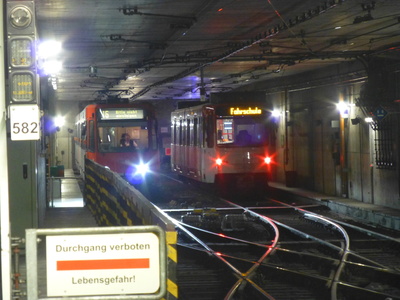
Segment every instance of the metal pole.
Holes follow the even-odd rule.
[[[9,207],[8,178],[7,146],[6,123],[6,116],[7,116],[5,91],[6,87],[5,82],[5,64],[4,25],[4,21],[1,22],[0,37],[0,118],[0,163],[2,167],[0,170],[0,224],[1,236],[0,240],[1,256],[1,293],[0,298],[4,300],[8,300],[12,298],[11,271],[11,249],[10,230]],[[5,1],[0,0],[0,16],[4,16]]]
[[[26,229],[26,257],[27,279],[27,292],[29,299],[38,299],[38,290],[37,267],[37,235],[36,230],[32,229]]]
[[[347,142],[346,136],[345,129],[346,131],[346,126],[345,122],[349,119],[340,115],[340,156],[341,178],[341,196],[347,198],[348,196],[348,173],[347,158],[346,160],[347,154],[346,150]],[[342,91],[339,96],[339,102],[344,102],[344,92]]]
[[[49,188],[50,192],[49,191],[50,195],[50,207],[54,207],[54,197],[53,192],[54,194],[53,185],[53,181],[54,177],[50,176],[52,177],[49,177],[50,184]]]

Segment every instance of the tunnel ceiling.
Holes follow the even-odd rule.
[[[55,99],[61,101],[100,101],[110,97],[130,100],[169,99],[199,99],[202,86],[206,94],[231,91],[255,83],[302,73],[362,57],[384,56],[399,59],[400,0],[379,0],[375,1],[353,0],[342,1],[288,0],[143,0],[139,1],[81,0],[36,0],[37,29],[41,40],[56,40],[62,42],[62,71],[56,76],[57,89],[54,93]]]

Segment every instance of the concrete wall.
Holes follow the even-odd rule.
[[[74,133],[70,130],[75,130],[75,119],[76,115],[80,112],[81,108],[79,101],[63,102],[57,101],[59,102],[53,102],[49,109],[49,113],[50,117],[63,116],[65,120],[64,126],[60,127],[59,131],[54,132],[50,137],[50,161],[53,166],[58,165],[64,165],[65,169],[71,169],[73,166],[73,152],[74,146],[73,139]]]
[[[378,149],[376,143],[377,133],[370,124],[363,122],[367,116],[357,104],[357,100],[360,96],[363,82],[335,85],[317,85],[312,87],[308,86],[303,88],[282,90],[266,94],[266,101],[271,103],[274,108],[282,111],[280,119],[277,123],[276,171],[273,177],[277,182],[288,183],[286,176],[288,171],[296,174],[295,182],[296,186],[324,193],[328,195],[346,197],[369,203],[396,208],[400,208],[399,193],[399,180],[397,166],[392,169],[381,168],[375,161]],[[388,118],[392,118],[389,123],[392,140],[389,142],[393,160],[397,163],[399,155],[398,148],[398,115],[392,112]],[[348,118],[341,118],[336,106],[340,99],[350,104]],[[352,124],[351,120],[357,118],[361,119],[360,124]]]

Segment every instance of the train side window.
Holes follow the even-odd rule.
[[[193,121],[193,146],[195,146],[195,148],[198,144],[198,118],[194,118]]]
[[[191,125],[191,121],[192,120],[188,119],[186,121],[186,145],[188,146],[192,144],[190,137],[191,139],[191,129],[192,131]]]
[[[84,140],[86,139],[86,125],[87,127],[86,121],[82,123],[81,126],[81,139]]]
[[[80,129],[80,124],[75,124],[74,139],[76,143],[78,140],[79,139],[75,139],[75,137],[79,138],[80,140],[81,136]]]
[[[91,120],[89,122],[89,141],[88,150],[94,152],[95,147],[94,126],[94,122],[95,121]]]
[[[82,148],[85,149],[87,148],[86,137],[87,139],[86,133],[87,135],[87,124],[85,120],[84,122],[80,124],[80,143]]]
[[[179,120],[179,145],[183,145],[183,120]]]
[[[182,120],[182,126],[181,135],[182,133],[181,141],[182,139],[181,145],[186,145],[186,125],[185,127],[186,123],[185,120]]]
[[[198,120],[198,146],[199,144],[202,148],[203,146],[203,118],[200,116]]]
[[[172,138],[172,142],[175,146],[177,143],[177,130],[176,121],[174,118],[173,123]]]
[[[203,148],[206,148],[207,146],[207,118],[205,116],[202,118],[201,127],[201,143]]]
[[[152,126],[152,145],[151,145],[153,150],[154,150],[158,149],[157,132],[157,128],[156,126]]]
[[[82,143],[81,127],[81,123],[77,123],[75,126],[74,139],[75,143],[80,145],[81,147]]]
[[[213,148],[214,146],[214,126],[213,115],[207,115],[206,122],[206,139],[207,147],[209,148]]]

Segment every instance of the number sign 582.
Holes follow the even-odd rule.
[[[39,109],[37,105],[10,105],[10,118],[11,136],[11,140],[15,141],[18,140],[40,140],[40,118]]]
[[[39,125],[37,122],[29,122],[31,123],[26,122],[20,123],[16,122],[18,123],[13,123],[13,133],[16,134],[35,134],[39,133],[38,129]]]

